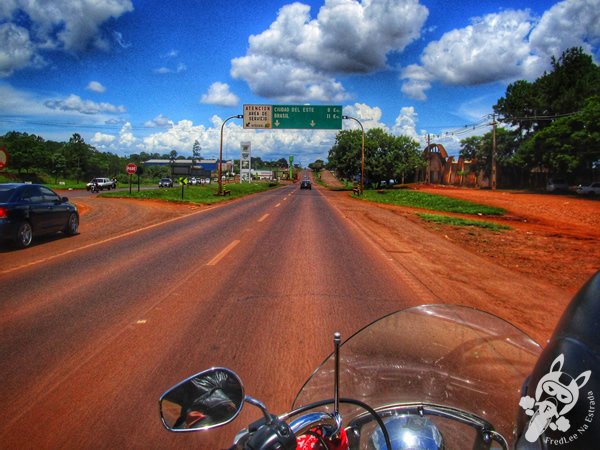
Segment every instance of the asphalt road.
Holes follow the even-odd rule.
[[[162,392],[180,380],[211,366],[229,367],[241,376],[247,393],[265,402],[273,413],[286,412],[303,383],[332,350],[331,335],[338,330],[346,338],[365,325],[383,315],[414,303],[410,289],[399,284],[395,266],[362,237],[317,189],[300,191],[297,186],[288,186],[167,221],[163,223],[85,245],[76,239],[68,239],[71,250],[35,259],[35,253],[23,253],[32,261],[0,272],[0,447],[5,448],[226,448],[237,431],[260,416],[260,412],[248,404],[236,422],[213,432],[176,435],[163,429],[158,416],[158,399]],[[37,246],[40,252],[54,244]],[[11,252],[0,254],[6,262]]]

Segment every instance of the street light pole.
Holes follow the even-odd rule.
[[[364,189],[364,174],[365,152],[365,135],[364,128],[361,122],[356,118],[349,116],[342,116],[342,119],[351,119],[356,121],[360,125],[362,132],[361,158],[361,174],[360,193],[362,196]]]
[[[243,115],[235,115],[227,118],[223,123],[221,127],[220,134],[220,151],[218,165],[218,196],[223,195],[222,176],[222,161],[223,139],[223,133],[224,127],[227,121],[231,119],[237,118],[239,119],[243,118]]]

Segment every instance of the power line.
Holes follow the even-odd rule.
[[[491,119],[492,121],[493,114],[489,114],[485,116],[478,122],[471,124],[463,125],[465,126],[437,134],[430,134],[437,139],[452,138],[450,137],[458,136],[469,133],[475,130],[492,126]],[[527,121],[531,122],[552,121],[560,118],[572,116],[579,114],[582,111],[575,111],[575,112],[551,115],[539,115],[520,117],[496,117],[496,120],[502,122],[522,122]],[[440,127],[431,127],[435,129]]]

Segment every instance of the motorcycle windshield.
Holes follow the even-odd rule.
[[[540,346],[516,327],[495,316],[472,308],[449,305],[427,305],[408,309],[384,317],[364,328],[345,341],[340,348],[340,397],[359,400],[380,411],[393,410],[392,405],[429,404],[452,408],[485,420],[512,445],[512,435],[523,383],[531,371],[541,351]],[[334,360],[333,353],[312,375],[297,395],[293,409],[333,396]],[[444,438],[446,448],[469,448],[467,433],[475,431],[452,421],[438,420],[436,424]],[[343,403],[340,408],[345,427],[351,425],[354,419],[365,414],[363,408]]]

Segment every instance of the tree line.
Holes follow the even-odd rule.
[[[533,82],[519,80],[509,85],[504,96],[494,106],[494,115],[489,122],[497,120],[499,127],[481,136],[468,137],[460,142],[460,155],[470,162],[469,170],[490,177],[492,170],[492,152],[494,139],[496,146],[498,185],[502,187],[535,187],[550,177],[565,177],[573,184],[598,178],[600,171],[600,69],[581,48],[571,48],[563,53],[560,58],[551,60],[552,69]],[[417,142],[405,136],[393,136],[380,129],[370,129],[365,136],[365,181],[376,183],[389,179],[414,181],[415,175],[427,165]],[[335,143],[329,152],[327,168],[335,170],[340,178],[355,179],[361,173],[361,130],[345,130],[338,133]],[[317,169],[323,166],[322,160],[311,164]]]
[[[50,178],[55,184],[59,180],[73,180],[77,182],[86,181],[95,177],[114,177],[123,182],[127,181],[128,176],[125,172],[125,168],[128,163],[132,162],[140,166],[146,161],[153,159],[179,160],[191,158],[179,154],[175,149],[167,153],[152,153],[144,152],[136,153],[126,156],[120,156],[114,153],[98,151],[95,147],[89,144],[77,133],[73,134],[68,142],[58,142],[46,139],[38,135],[15,131],[11,131],[0,137],[0,148],[6,148],[10,154],[8,167],[23,180],[30,179],[41,182],[43,177]],[[288,168],[288,162],[284,157],[274,161],[263,160],[259,157],[252,157],[252,167],[255,169]],[[170,176],[171,170],[169,166],[152,166],[145,169],[144,178],[157,178]],[[199,144],[196,140],[192,149],[192,159],[201,159]],[[239,168],[239,160],[234,165]]]
[[[496,148],[499,185],[507,187],[516,186],[534,186],[541,180],[551,177],[563,177],[574,183],[593,180],[600,169],[600,67],[594,63],[592,57],[579,48],[571,48],[563,53],[559,59],[552,58],[552,70],[544,74],[533,82],[519,80],[508,86],[504,97],[500,98],[493,108],[499,122],[506,125],[496,129]],[[461,141],[461,156],[474,162],[471,169],[491,174],[492,136],[491,131],[482,136],[471,137]]]

